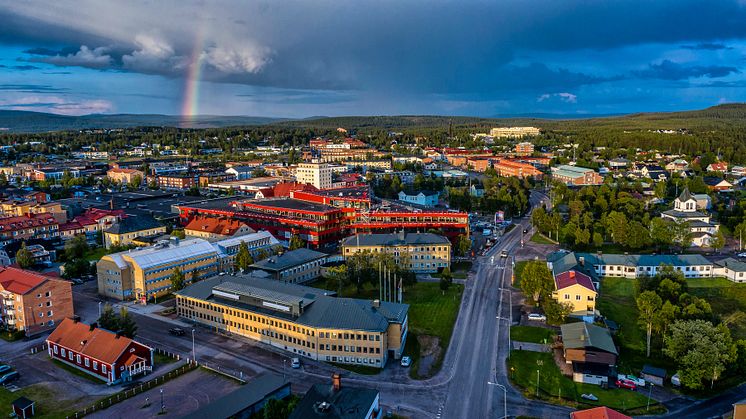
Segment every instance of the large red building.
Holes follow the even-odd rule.
[[[298,235],[312,246],[317,248],[336,243],[343,238],[359,232],[423,232],[429,229],[441,229],[445,235],[453,239],[462,234],[469,234],[468,213],[434,209],[412,210],[392,206],[371,209],[371,199],[366,187],[352,187],[320,191],[301,190],[291,191],[291,198],[233,201],[219,201],[180,206],[180,215],[182,223],[186,223],[197,215],[234,218],[241,220],[255,230],[267,230],[281,241],[287,241],[294,235]]]
[[[46,340],[48,351],[50,357],[85,372],[110,384],[128,381],[134,376],[152,371],[153,363],[153,349],[149,347],[119,334],[97,327],[96,323],[88,325],[73,319],[67,318],[62,321]]]

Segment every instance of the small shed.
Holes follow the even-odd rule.
[[[663,386],[667,374],[665,369],[654,367],[650,365],[645,364],[641,372],[641,377],[647,381],[659,386]]]
[[[12,402],[13,411],[17,417],[23,419],[32,417],[35,413],[35,402],[25,397],[21,397]]]

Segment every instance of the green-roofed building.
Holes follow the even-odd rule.
[[[599,384],[606,382],[615,375],[615,367],[618,355],[618,350],[608,329],[585,322],[579,322],[561,325],[561,335],[565,362],[573,366],[573,380],[577,382]]]

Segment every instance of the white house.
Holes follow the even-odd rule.
[[[403,191],[400,191],[398,196],[398,200],[408,204],[414,204],[427,207],[435,207],[438,203],[438,199],[439,193],[432,191],[421,191],[417,193],[411,193],[409,194]]]
[[[728,258],[715,262],[714,272],[715,276],[722,276],[734,282],[742,283],[746,283],[746,263],[732,258]]]
[[[693,235],[692,244],[699,247],[708,247],[713,237],[717,232],[720,224],[712,223],[709,215],[698,210],[702,204],[707,205],[703,196],[702,203],[689,192],[688,188],[685,188],[681,195],[674,200],[674,209],[665,211],[661,215],[662,218],[672,220],[676,222],[688,222]]]

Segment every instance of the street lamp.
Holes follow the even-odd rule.
[[[285,368],[286,362],[287,361],[284,357],[283,360],[283,378],[285,381],[286,377],[286,372]]]
[[[195,330],[196,329],[192,328],[192,335],[193,353],[193,360],[196,364],[196,359],[195,340]]]
[[[489,382],[488,380],[488,385],[497,386],[503,390],[504,394],[504,416],[501,418],[506,418],[508,417],[507,412],[507,391],[506,386],[500,384],[495,382]]]
[[[164,400],[163,397],[163,390],[161,387],[160,391],[161,401],[161,414],[163,414],[165,410]]]
[[[98,303],[98,315],[100,319],[101,316],[101,306],[102,302],[100,300]]]

